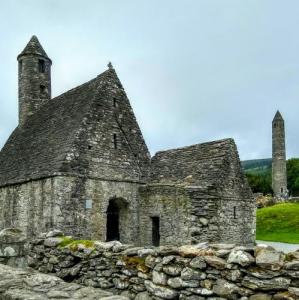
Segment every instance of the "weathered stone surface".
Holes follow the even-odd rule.
[[[199,271],[197,271],[191,268],[185,267],[181,272],[181,278],[184,280],[196,280],[205,279],[206,277],[207,276],[203,273]]]
[[[262,249],[256,253],[256,264],[261,267],[275,271],[276,270],[280,270],[284,264],[284,254],[280,252],[266,249]]]
[[[297,296],[293,295],[287,291],[283,291],[285,292],[279,292],[273,296],[273,300],[297,300],[298,298]]]
[[[230,297],[234,294],[239,290],[239,287],[236,285],[227,281],[220,279],[218,279],[213,287],[213,292],[217,295],[223,297],[228,297],[228,299],[232,299]]]
[[[295,261],[287,262],[285,265],[285,269],[290,270],[299,270],[299,260],[293,260]]]
[[[61,230],[55,229],[50,231],[46,234],[47,239],[48,238],[53,237],[59,237],[63,236],[63,232]]]
[[[255,262],[255,259],[248,253],[244,251],[240,250],[234,250],[229,254],[227,262],[230,263],[234,263],[238,264],[242,266],[246,266],[250,265]]]
[[[197,269],[201,269],[201,270],[206,268],[207,265],[205,261],[204,257],[199,256],[194,258],[190,261],[190,266],[193,268]]]
[[[0,243],[11,243],[22,242],[26,240],[26,237],[23,231],[17,228],[7,228],[0,231]]]
[[[152,280],[155,284],[162,285],[166,285],[167,283],[167,275],[161,272],[158,272],[154,270],[152,274]]]
[[[206,256],[204,257],[207,264],[211,266],[216,268],[217,269],[223,269],[225,268],[227,263],[226,262],[225,260],[216,256]]]
[[[108,297],[107,299],[116,299],[129,300],[126,297],[114,296],[109,292],[98,289],[95,289],[91,287],[85,287],[78,285],[63,282],[61,279],[54,276],[43,274],[30,270],[25,270],[17,269],[4,265],[0,265],[0,298],[4,300],[37,300],[44,299],[42,300],[51,299],[84,299],[88,300],[105,299]]]
[[[149,292],[141,292],[143,293],[138,293],[136,296],[135,300],[150,300],[152,299],[148,293]]]
[[[210,247],[214,248],[218,250],[230,250],[236,247],[236,244],[219,243],[213,243],[209,245],[211,246]]]
[[[208,243],[202,243],[195,246],[191,245],[185,245],[180,247],[179,250],[179,254],[184,257],[192,257],[199,256],[207,254],[213,254],[213,251],[210,249],[208,249]],[[208,253],[206,252],[207,250],[208,252]]]
[[[248,288],[255,290],[259,289],[262,290],[266,291],[273,290],[287,290],[290,284],[291,280],[286,278],[281,277],[277,277],[272,279],[265,279],[263,280],[248,276],[247,276],[242,280],[242,285]]]
[[[169,288],[164,287],[156,285],[150,281],[145,280],[145,285],[148,291],[152,294],[158,297],[160,297],[164,299],[176,299],[178,295],[178,292]]]
[[[166,265],[168,266],[164,266],[163,269],[164,272],[169,275],[174,276],[180,275],[181,271],[182,271],[182,267],[178,265]]]
[[[63,239],[59,237],[50,237],[52,238],[48,238],[44,240],[44,245],[48,247],[55,247],[61,243]]]
[[[292,294],[299,297],[299,287],[289,287],[288,291]]]
[[[265,294],[261,293],[257,294],[255,294],[249,297],[249,300],[271,300],[272,298],[272,296],[270,295]]]

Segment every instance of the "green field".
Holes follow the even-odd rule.
[[[257,239],[260,240],[281,242],[292,243],[299,243],[299,203],[284,203],[282,204],[278,204],[270,207],[262,208],[257,210]]]

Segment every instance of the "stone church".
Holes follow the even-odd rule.
[[[112,65],[97,77],[54,98],[51,97],[51,68],[52,62],[34,35],[18,57],[19,78],[19,123],[0,152],[0,228],[15,227],[23,229],[29,238],[54,228],[60,229],[70,236],[103,240],[117,240],[138,245],[193,244],[203,241],[220,242],[253,243],[255,236],[255,206],[251,191],[241,168],[236,145],[232,139],[219,140],[156,153],[151,157],[123,87]]]

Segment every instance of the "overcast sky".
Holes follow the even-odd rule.
[[[265,158],[271,156],[271,123],[276,110],[280,110],[285,120],[288,157],[299,157],[298,140],[299,121],[299,0],[292,0],[117,0],[6,0],[0,0],[0,148],[17,124],[17,57],[33,34],[37,35],[48,55],[53,60],[52,75],[53,97],[91,79],[106,70],[108,61],[112,62],[126,90],[151,153],[161,150],[230,137],[235,138],[241,159]]]

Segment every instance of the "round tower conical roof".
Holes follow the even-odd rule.
[[[34,34],[22,52],[18,55],[18,59],[22,56],[31,55],[35,55],[40,56],[46,58],[51,61],[47,54],[41,45],[38,39]]]
[[[280,120],[284,121],[283,120],[283,118],[280,112],[279,111],[278,109],[273,119],[273,121]]]

